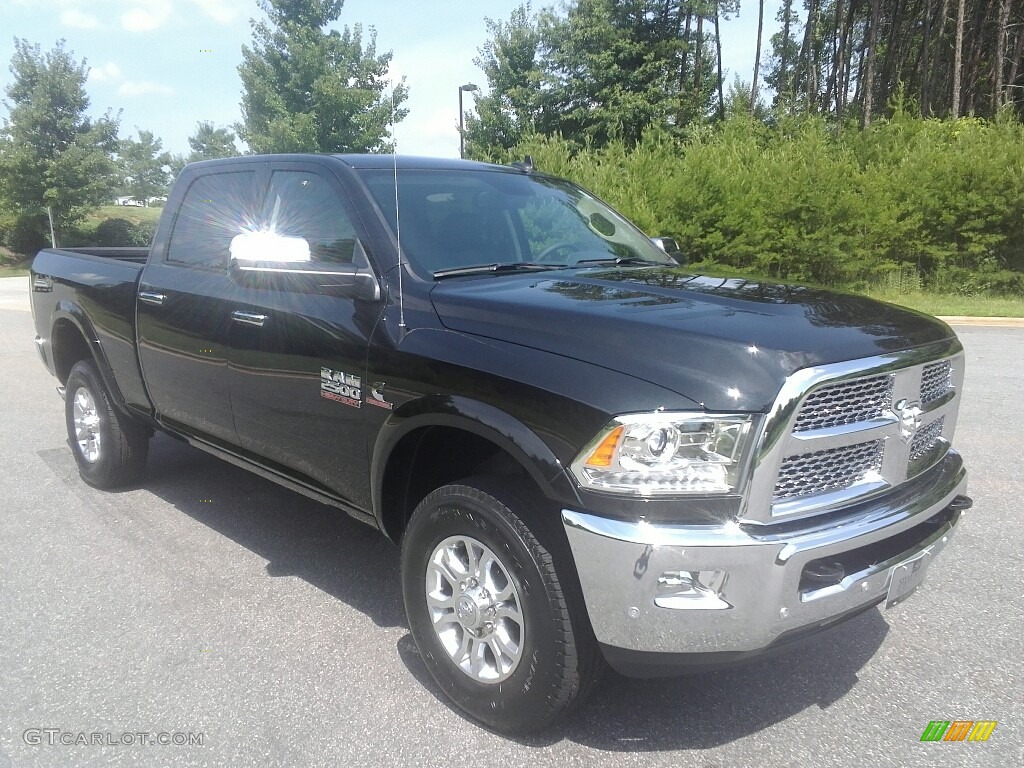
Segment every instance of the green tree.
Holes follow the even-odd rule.
[[[558,106],[559,128],[563,135],[589,140],[599,146],[616,137],[634,145],[649,125],[666,123],[677,110],[677,59],[680,47],[674,22],[664,12],[665,0],[576,0],[563,20],[549,13],[542,17],[552,102]]]
[[[793,8],[793,0],[784,0],[775,19],[782,24],[781,30],[773,35],[770,40],[772,51],[765,65],[765,81],[776,93],[775,102],[777,106],[790,104],[794,97],[794,87],[800,47],[796,37],[800,31],[800,22],[797,13]]]
[[[404,118],[408,111],[398,107],[408,96],[404,81],[386,93],[386,75],[392,53],[377,54],[375,32],[371,29],[368,42],[364,45],[362,25],[327,31],[323,28],[338,19],[344,0],[259,0],[259,6],[268,19],[253,22],[253,47],[243,46],[243,62],[237,67],[243,83],[242,120],[236,127],[240,138],[256,153],[279,152],[365,152],[390,150],[389,127],[392,121]]]
[[[116,167],[110,155],[116,150],[119,118],[109,112],[95,121],[86,114],[90,102],[83,88],[90,69],[84,59],[79,64],[61,39],[54,48],[44,54],[39,46],[17,38],[10,68],[14,80],[6,89],[8,116],[0,133],[0,206],[13,214],[15,221],[12,231],[18,236],[7,240],[14,250],[29,252],[47,241],[46,207],[51,207],[58,236],[111,196],[117,184]]]
[[[510,148],[533,132],[546,136],[562,135],[576,146],[601,147],[616,139],[634,146],[648,128],[655,127],[679,134],[688,123],[708,118],[714,95],[719,92],[716,61],[717,37],[703,34],[703,20],[739,11],[736,0],[575,0],[565,6],[563,16],[551,8],[531,17],[529,3],[515,10],[507,23],[488,20],[489,40],[475,61],[488,78],[488,94],[477,98],[477,117],[470,117],[466,141],[475,157],[506,158]],[[720,94],[716,111],[722,112],[724,97]]]
[[[744,113],[755,119],[766,123],[770,116],[768,109],[760,102],[752,102],[753,87],[736,74],[724,97],[726,120]]]
[[[169,164],[168,163],[170,177],[175,180],[190,160],[185,155],[180,153],[173,153],[171,157]]]
[[[152,132],[138,129],[139,140],[128,138],[121,141],[119,159],[124,179],[124,189],[130,197],[147,205],[150,198],[166,194],[169,186],[172,157],[168,152],[162,151],[162,141],[154,136]]]
[[[485,23],[490,39],[479,51],[479,56],[473,61],[484,73],[488,82],[488,94],[475,98],[476,115],[466,115],[466,138],[468,155],[481,159],[503,160],[505,154],[533,131],[542,130],[544,126],[537,123],[543,119],[544,93],[541,88],[543,77],[539,59],[541,40],[537,16],[531,15],[529,3],[514,10],[507,22],[488,18]]]
[[[239,152],[235,144],[236,134],[226,128],[218,128],[210,121],[199,121],[197,125],[196,133],[187,140],[192,150],[187,159],[187,163],[193,162],[237,156]]]

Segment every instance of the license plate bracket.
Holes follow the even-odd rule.
[[[930,559],[930,549],[919,553],[912,557],[892,567],[890,574],[889,587],[885,607],[890,608],[900,603],[912,595],[924,580],[925,575]]]

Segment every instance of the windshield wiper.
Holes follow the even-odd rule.
[[[433,273],[433,278],[438,279],[477,274],[552,270],[564,268],[563,265],[545,264],[534,262],[514,262],[512,263],[497,263],[485,264],[439,270]]]
[[[630,266],[663,265],[662,263],[637,257],[606,257],[608,258],[588,259],[582,259],[575,262],[572,266],[609,264],[618,266],[623,265]]]

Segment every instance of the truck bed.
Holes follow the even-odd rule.
[[[132,247],[82,247],[41,250],[32,264],[33,305],[37,334],[47,342],[39,349],[44,361],[63,384],[69,372],[59,359],[52,359],[49,348],[51,330],[58,333],[63,324],[78,325],[86,338],[99,340],[96,356],[100,371],[115,400],[130,408],[148,411],[149,403],[142,380],[135,348],[135,309],[138,284],[148,256],[148,248]]]
[[[72,247],[66,248],[45,249],[45,252],[59,254],[90,257],[94,259],[115,259],[120,261],[145,264],[150,250],[146,247]]]

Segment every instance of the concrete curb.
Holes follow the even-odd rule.
[[[955,316],[939,316],[939,319],[952,326],[985,327],[1024,328],[1024,318],[1002,317],[977,317]]]

